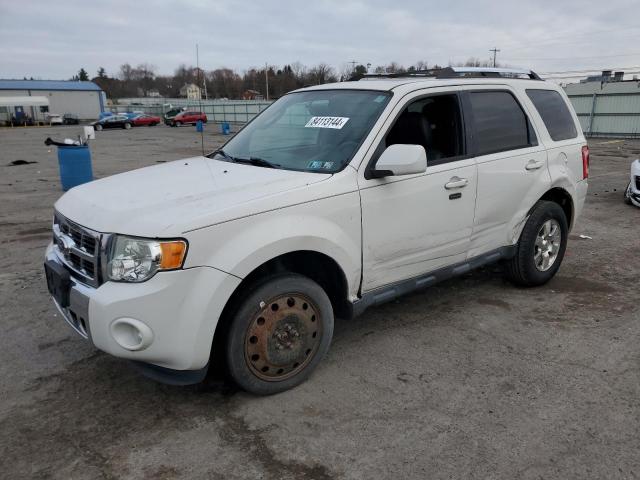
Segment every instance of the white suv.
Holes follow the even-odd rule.
[[[216,152],[108,177],[70,190],[55,204],[54,240],[47,250],[45,267],[49,290],[70,325],[102,351],[134,361],[145,373],[165,382],[184,384],[201,381],[210,365],[222,365],[238,385],[253,393],[268,394],[291,388],[306,379],[328,350],[336,317],[349,317],[403,294],[491,262],[503,261],[507,276],[518,285],[535,286],[547,282],[561,266],[569,231],[582,209],[587,189],[589,152],[577,118],[561,88],[526,70],[449,69],[375,78],[300,89],[279,99]]]

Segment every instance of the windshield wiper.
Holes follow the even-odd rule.
[[[272,168],[280,168],[281,165],[270,162],[261,158],[255,157],[244,158],[240,157],[234,157],[225,152],[223,149],[219,149],[210,154],[210,157],[217,155],[224,157],[225,161],[237,163],[243,163],[261,167]]]
[[[250,164],[256,166],[270,168],[280,168],[281,165],[270,162],[261,158],[256,157],[244,158],[236,157],[232,160],[237,163],[243,163]]]
[[[231,161],[231,162],[235,161],[234,157],[228,154],[222,149],[219,149],[215,151],[208,155],[208,157],[212,158],[217,155],[224,157],[226,161]]]

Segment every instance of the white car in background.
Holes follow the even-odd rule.
[[[48,113],[45,117],[47,123],[48,123],[53,126],[54,125],[63,125],[64,121],[62,115],[52,113]]]
[[[640,207],[640,159],[636,159],[631,165],[630,180],[624,194],[624,198],[626,203],[631,205],[635,205],[636,207]]]
[[[71,189],[54,204],[53,241],[47,249],[45,267],[49,291],[67,322],[82,336],[108,354],[135,361],[149,375],[167,382],[185,384],[201,381],[210,365],[222,365],[241,388],[259,394],[271,394],[296,386],[309,376],[330,347],[335,317],[348,318],[397,297],[492,262],[502,261],[509,280],[530,288],[548,282],[560,268],[571,229],[582,211],[588,187],[589,150],[578,120],[562,88],[527,70],[447,68],[302,88],[281,97],[214,153],[106,177]]]

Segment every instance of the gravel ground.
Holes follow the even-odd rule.
[[[640,282],[640,211],[621,202],[631,160],[640,154],[640,141],[592,140],[591,186],[584,212],[571,236],[564,262],[556,278],[540,289],[518,289],[506,283],[495,265],[366,312],[354,321],[337,321],[333,347],[312,378],[300,387],[273,397],[256,398],[215,382],[207,388],[163,386],[138,375],[127,363],[98,352],[65,325],[47,295],[41,262],[49,238],[53,202],[61,195],[55,152],[42,145],[46,136],[78,135],[78,127],[0,129],[0,260],[5,267],[0,274],[0,478],[110,479],[117,478],[171,479],[175,478],[356,479],[445,478],[537,479],[640,478]],[[200,138],[193,129],[160,127],[101,132],[92,146],[94,170],[98,177],[200,153]],[[209,125],[205,141],[207,151],[224,141]],[[8,166],[14,159],[37,163]]]

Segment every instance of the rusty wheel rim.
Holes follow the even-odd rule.
[[[252,373],[259,378],[266,381],[282,381],[294,376],[306,368],[318,350],[322,336],[322,320],[316,304],[304,294],[296,293],[278,296],[261,303],[260,309],[252,318],[245,336],[245,359]]]

